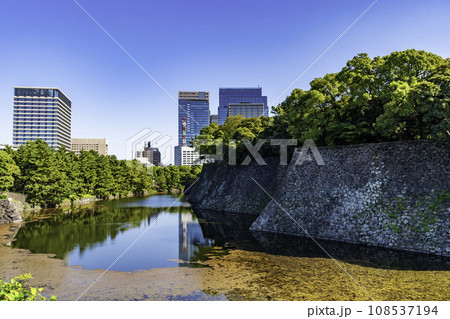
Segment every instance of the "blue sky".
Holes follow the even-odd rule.
[[[369,6],[374,0],[308,1],[300,0],[278,1],[154,0],[77,0],[175,99],[179,90],[202,90],[210,92],[211,113],[217,114],[218,87],[232,87],[261,86],[271,105],[290,84]],[[177,105],[71,0],[1,0],[0,6],[0,144],[12,143],[12,120],[13,86],[59,87],[72,101],[72,137],[108,138],[110,153],[125,158],[126,140],[144,127],[172,136],[176,146]],[[327,53],[294,87],[307,88],[313,78],[339,70],[357,53],[366,52],[372,57],[411,48],[429,51],[446,58],[450,56],[450,2],[442,0],[379,0]]]

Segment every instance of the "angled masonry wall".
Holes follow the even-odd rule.
[[[314,162],[306,162],[300,165],[279,166],[279,159],[271,159],[269,166],[258,166],[253,163],[248,166],[228,166],[223,163],[204,166],[200,179],[188,193],[188,200],[200,208],[218,211],[222,214],[227,211],[259,215],[250,229],[255,230],[306,236],[301,227],[314,237],[339,241],[450,256],[450,141],[436,141],[424,140],[380,143],[318,148],[325,162],[325,166],[319,166]],[[295,220],[297,224],[251,179],[255,178]],[[295,162],[298,153],[292,158]]]
[[[226,212],[234,212],[258,215],[264,208],[271,199],[257,185],[252,178],[254,179],[270,192],[274,192],[283,178],[288,166],[279,166],[279,158],[270,158],[265,160],[268,165],[264,166],[259,166],[253,161],[247,166],[229,166],[225,163],[217,163],[209,164],[204,166],[199,179],[191,188],[187,194],[188,201],[200,208],[211,210]]]
[[[299,167],[291,163],[283,181],[279,186],[274,196],[285,212],[273,200],[266,206],[250,229],[255,230],[294,234],[304,236],[305,234],[301,227],[313,237],[362,244],[450,256],[450,143],[431,141],[408,141],[319,148],[326,165],[319,166],[312,162],[306,162]],[[299,226],[286,214],[287,211],[296,220]]]

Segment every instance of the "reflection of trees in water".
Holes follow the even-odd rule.
[[[216,255],[226,254],[226,250],[212,249],[213,245],[250,251],[260,251],[275,255],[279,255],[299,257],[308,257],[329,258],[317,245],[308,238],[263,232],[252,232],[248,230],[256,216],[243,214],[218,212],[194,209],[184,206],[167,208],[141,207],[118,207],[111,206],[87,208],[67,213],[60,212],[50,217],[22,224],[11,244],[12,248],[25,248],[37,253],[51,253],[62,259],[75,248],[79,248],[81,253],[87,249],[103,243],[109,239],[113,240],[120,234],[134,228],[147,227],[167,209],[167,213],[180,214],[179,224],[182,228],[181,216],[187,216],[189,220],[191,236],[184,239],[181,227],[179,239],[180,250],[179,259],[187,261],[202,261]],[[392,268],[418,270],[450,270],[450,264],[449,259],[386,249],[320,240],[320,243],[330,255],[339,260],[350,263],[377,268]],[[186,253],[182,251],[183,245],[189,245],[189,249]]]
[[[141,207],[128,207],[114,208],[106,207],[81,209],[73,212],[56,214],[50,218],[42,219],[27,223],[23,225],[17,234],[15,240],[11,246],[14,248],[25,248],[37,253],[48,253],[55,254],[57,258],[63,259],[65,255],[79,246],[80,252],[104,242],[108,239],[115,239],[118,234],[125,232],[130,229],[137,228],[144,222],[144,227],[148,227],[162,212],[173,213],[191,212],[190,207],[179,207],[163,208]]]
[[[265,252],[270,254],[297,257],[330,258],[311,238],[264,232],[252,232],[248,230],[256,216],[236,213],[208,211],[194,208],[194,213],[207,222],[201,224],[204,235],[214,239],[217,244],[243,250]],[[450,259],[441,257],[401,251],[333,241],[318,240],[319,244],[335,259],[350,263],[376,268],[422,270],[450,270]]]
[[[253,245],[259,246],[249,230],[248,230],[257,216],[253,215],[227,212],[219,212],[194,208],[194,213],[197,217],[202,219],[203,223],[200,224],[205,237],[213,238],[216,244],[222,246],[230,245],[234,248],[241,249],[248,248],[248,246]]]

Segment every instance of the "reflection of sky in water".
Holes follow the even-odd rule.
[[[104,207],[99,211],[95,213],[96,219],[90,219],[91,216],[73,214],[70,218],[62,220],[57,217],[29,223],[16,238],[16,247],[30,249],[34,252],[49,253],[58,253],[59,258],[64,258],[70,266],[78,265],[88,269],[106,269],[117,260],[122,253],[127,252],[109,269],[120,271],[146,270],[144,269],[186,266],[195,266],[191,263],[203,258],[213,244],[213,240],[205,240],[200,226],[188,203],[181,199],[177,201],[177,197],[169,195],[158,195],[149,197],[100,202],[98,207]],[[172,205],[172,209],[164,213],[165,209]],[[39,236],[44,236],[45,240],[40,240]]]
[[[101,202],[98,206],[65,214],[57,214],[50,218],[24,223],[18,231],[10,247],[28,249],[35,253],[55,254],[58,258],[65,259],[69,265],[77,265],[90,269],[106,269],[135,242],[131,248],[112,266],[110,270],[128,271],[181,266],[196,267],[201,266],[195,261],[202,261],[216,255],[227,254],[229,249],[264,251],[268,254],[315,258],[329,258],[314,242],[307,238],[247,231],[255,217],[243,214],[221,213],[196,210],[194,215],[192,208],[181,199],[177,207],[165,208],[159,206],[169,206],[178,198],[168,195],[155,195],[157,196]],[[449,262],[427,256],[383,249],[342,243],[319,241],[330,255],[337,259],[372,267],[426,270],[450,269]],[[206,222],[199,224],[197,217]]]
[[[169,195],[156,195],[158,196],[153,196],[145,198],[139,199],[132,199],[134,198],[119,200],[120,201],[103,202],[108,205],[112,204],[116,207],[155,207],[153,208],[162,207],[190,207],[189,203],[180,198]]]
[[[178,214],[166,213],[139,239],[111,269],[123,271],[141,270],[153,268],[172,267],[178,267],[176,263],[167,259],[178,259]],[[138,228],[131,228],[118,234],[114,239],[108,238],[105,242],[99,243],[94,247],[87,248],[81,254],[78,248],[69,253],[69,265],[81,265],[86,268],[91,269],[105,269],[111,265],[156,219],[158,215],[154,215],[149,224],[145,219]]]

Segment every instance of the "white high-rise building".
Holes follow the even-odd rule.
[[[202,165],[208,162],[206,159],[201,159],[199,151],[195,150],[195,148],[187,146],[176,146],[175,149],[176,156],[175,159],[175,165],[179,166],[182,165],[192,166],[193,165]],[[178,158],[179,160],[176,159]]]
[[[57,148],[63,146],[70,150],[71,148],[71,100],[57,88],[42,88],[14,87],[13,134],[13,146],[17,147],[29,141],[41,139],[46,142],[49,146]]]

